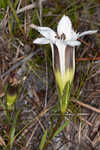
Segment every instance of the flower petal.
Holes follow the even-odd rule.
[[[65,66],[65,52],[66,44],[62,43],[64,42],[60,40],[56,40],[55,46],[56,45],[57,46],[59,54],[60,66],[60,70],[62,78],[62,82],[64,80]]]
[[[50,43],[49,40],[48,40],[45,38],[37,38],[37,39],[33,41],[33,43],[38,44],[49,44]]]
[[[91,31],[86,31],[78,35],[80,36],[77,37],[85,36],[83,35],[93,34],[97,32],[97,30],[89,30]]]
[[[69,17],[64,15],[61,19],[58,24],[57,31],[57,32],[60,37],[63,33],[64,35],[65,33],[66,39],[71,39],[72,37],[73,32],[74,32],[72,28],[72,24],[70,19],[69,18]]]
[[[39,32],[41,33],[39,34],[41,34],[46,38],[49,40],[54,41],[55,39],[56,34],[51,28],[45,27],[40,27],[33,24],[32,24],[29,26],[35,29]]]
[[[82,43],[81,42],[76,40],[70,40],[68,41],[63,41],[64,43],[65,44],[73,47],[78,46]]]

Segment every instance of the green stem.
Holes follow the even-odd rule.
[[[13,6],[11,0],[8,0],[8,3],[11,9],[16,20],[18,24],[20,30],[24,36],[25,36],[23,28],[21,26],[19,18],[17,16]]]
[[[60,117],[57,122],[55,126],[52,131],[51,136],[50,134],[49,138],[45,144],[43,148],[43,150],[47,150],[48,145],[52,139],[55,133],[60,126],[62,122],[64,119],[64,115],[61,114]]]

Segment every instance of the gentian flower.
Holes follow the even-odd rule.
[[[69,96],[70,86],[72,82],[74,76],[75,68],[75,46],[79,46],[81,44],[78,40],[80,37],[88,34],[92,34],[97,32],[97,30],[94,30],[86,31],[82,33],[77,33],[73,30],[71,21],[68,16],[66,16],[64,15],[59,22],[57,28],[57,32],[53,31],[51,28],[45,27],[40,27],[33,24],[32,24],[29,26],[37,30],[43,36],[42,38],[38,38],[32,43],[37,44],[49,44],[51,45],[53,64],[53,68],[57,84],[59,89],[60,97],[61,99],[61,96],[66,98],[60,100],[61,111],[63,114],[66,110],[66,109],[68,102]],[[67,89],[66,87],[66,83],[67,84],[69,84],[69,86],[67,85]],[[65,92],[66,91],[68,92]],[[64,95],[65,93],[65,96]]]

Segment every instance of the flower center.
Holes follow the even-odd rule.
[[[60,38],[62,39],[60,40],[65,40],[66,38],[65,34],[63,33],[62,33]]]
[[[59,36],[57,33],[55,37],[56,38],[61,40],[65,40],[66,38],[65,34],[63,33]]]

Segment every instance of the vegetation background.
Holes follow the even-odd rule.
[[[59,117],[58,110],[58,100],[55,80],[52,68],[51,51],[49,45],[43,46],[33,44],[33,40],[40,36],[38,32],[30,28],[29,25],[33,23],[37,25],[49,27],[55,30],[60,19],[64,14],[70,17],[72,21],[74,29],[78,32],[82,32],[88,30],[98,30],[98,33],[91,36],[86,36],[80,39],[81,43],[81,46],[76,48],[76,69],[70,101],[66,115],[66,119],[71,120],[69,124],[54,138],[48,148],[48,150],[99,150],[100,148],[100,1],[98,0],[35,0],[0,0],[0,145],[2,150],[38,150],[39,148],[42,137],[46,129],[49,129],[51,124],[55,124],[58,117]],[[16,103],[11,108],[7,109],[6,101],[8,100],[8,95],[15,100],[16,98]]]

